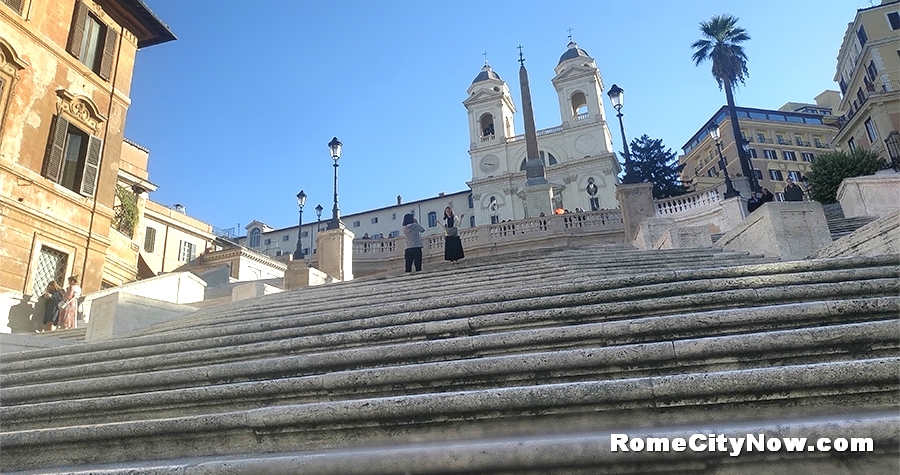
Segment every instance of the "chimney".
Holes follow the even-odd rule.
[[[176,203],[175,205],[174,203],[174,210],[179,213],[184,214],[186,213],[184,205]]]
[[[439,192],[438,197],[442,197],[446,195],[445,194],[444,192]]]
[[[402,199],[401,195],[397,195],[396,202],[397,200],[397,205],[401,205],[402,203]]]

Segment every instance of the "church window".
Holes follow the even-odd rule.
[[[250,233],[250,247],[254,248],[260,246],[261,238],[261,232],[259,228],[253,228]]]
[[[571,103],[573,112],[573,116],[577,119],[586,118],[588,113],[588,108],[585,94],[581,91],[574,93],[571,97]]]
[[[475,217],[474,215],[469,217],[469,227],[475,227],[476,221],[475,222]]]
[[[437,213],[434,211],[432,211],[427,214],[428,225],[429,229],[437,226]]]
[[[479,120],[479,124],[481,128],[480,134],[483,140],[493,139],[495,132],[493,115],[489,113],[484,113]]]
[[[540,149],[539,153],[540,159],[544,166],[552,165],[556,165],[558,162],[555,156],[550,153]],[[520,171],[525,171],[525,165],[527,158],[521,162]]]

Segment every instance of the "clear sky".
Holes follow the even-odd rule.
[[[320,202],[330,218],[333,196],[333,168],[327,143],[336,135],[344,145],[339,171],[341,215],[395,204],[397,194],[406,202],[466,189],[471,176],[467,114],[461,101],[486,60],[509,85],[517,108],[516,132],[523,133],[516,47],[523,44],[538,129],[560,125],[557,97],[550,81],[569,35],[598,63],[606,91],[615,83],[625,90],[624,119],[629,141],[645,133],[676,151],[726,102],[706,64],[693,66],[691,43],[700,38],[699,23],[717,14],[733,14],[752,38],[745,46],[750,74],[746,84],[735,93],[738,106],[776,109],[789,101],[810,102],[825,89],[839,89],[833,80],[839,46],[857,8],[872,6],[869,0],[682,0],[581,1],[495,0],[259,0],[144,0],[179,39],[138,52],[125,136],[150,149],[150,180],[160,187],[150,198],[165,205],[182,203],[190,215],[220,228],[243,227],[256,218],[276,228],[297,225],[296,193],[302,188],[309,196],[303,217],[305,223],[315,219],[313,208]],[[603,94],[615,150],[623,148],[614,110]]]

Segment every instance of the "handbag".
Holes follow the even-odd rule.
[[[456,227],[447,227],[446,230],[446,235],[449,236],[453,237],[454,236],[458,236],[458,228]]]
[[[69,303],[71,303],[74,299],[67,301],[62,301],[57,304],[58,309],[62,310],[66,308],[67,307]]]

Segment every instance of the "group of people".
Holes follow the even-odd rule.
[[[764,204],[775,200],[775,196],[767,188],[763,188],[761,193],[753,191],[747,203],[748,212],[751,213],[762,206]],[[787,178],[783,193],[784,197],[784,201],[803,201],[804,194],[804,190],[790,178]]]
[[[402,231],[406,240],[405,259],[405,272],[410,273],[414,267],[417,272],[422,270],[422,251],[423,245],[422,238],[425,228],[417,222],[413,213],[409,213],[404,216],[402,223]],[[444,259],[455,264],[460,259],[464,258],[464,253],[458,231],[458,226],[464,215],[456,216],[449,205],[444,211],[444,215],[438,224],[445,231]]]
[[[82,292],[76,276],[70,276],[68,279],[68,286],[65,290],[55,281],[51,281],[48,285],[43,297],[45,298],[45,310],[42,331],[46,332],[51,331],[56,327],[56,329],[68,329],[76,327],[78,301],[81,296]]]

